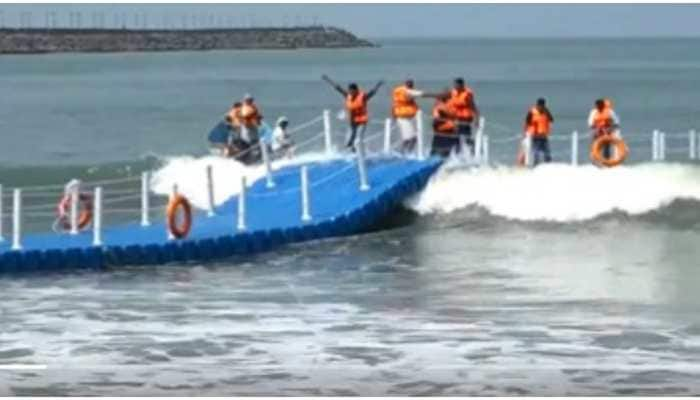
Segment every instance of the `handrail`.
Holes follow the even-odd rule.
[[[132,214],[137,217],[140,213],[160,212],[165,208],[165,204],[139,206],[134,203],[144,197],[141,185],[128,185],[143,178],[139,174],[133,175],[130,171],[127,176],[90,181],[81,181],[81,188],[88,187],[106,186],[104,193],[112,197],[103,200],[102,205],[111,205],[132,202],[136,205],[126,204],[121,207],[104,208],[101,213],[105,215]],[[689,159],[694,160],[700,156],[700,151],[697,147],[700,137],[692,130],[687,132],[673,133],[658,132],[660,142],[655,143],[652,137],[638,135],[624,137],[628,143],[639,143],[641,147],[650,143],[658,148],[654,154],[660,154],[655,160],[664,161],[666,155],[673,155],[676,160],[679,154],[687,153]],[[46,199],[60,199],[64,194],[64,184],[48,184],[42,185],[21,187],[23,198],[31,200],[29,205],[22,208],[22,216],[31,219],[56,217],[55,204],[39,204]],[[381,125],[384,130],[364,134],[362,140],[368,151],[366,157],[379,157],[390,160],[397,155],[401,146],[401,138],[396,136],[393,143],[387,143],[389,151],[383,145],[381,150],[374,145],[377,140],[391,136],[386,134],[386,130],[398,130],[397,124],[391,124],[386,128],[386,119],[380,121],[372,119],[368,131],[374,130],[374,125]],[[362,165],[362,158],[358,154],[352,155],[337,153],[338,158],[350,161],[344,166],[314,181],[310,181],[310,172],[321,167],[320,162],[302,166],[306,172],[307,188],[317,187],[335,179]],[[524,137],[522,133],[503,124],[489,121],[489,129],[503,134],[488,134],[490,144],[497,145],[518,142]],[[580,135],[575,132],[569,135],[557,134],[550,136],[551,142],[557,142],[556,147],[560,147],[562,142],[571,142],[571,165],[578,165],[578,143],[591,141],[590,129],[585,128]],[[297,149],[303,149],[326,140],[326,152],[330,148],[327,141],[333,131],[337,134],[339,130],[334,131],[324,124],[324,130],[308,137],[293,146]],[[302,184],[282,190],[271,190],[255,193],[248,192],[244,195],[251,198],[272,196],[302,191]],[[324,116],[319,116],[289,129],[289,133],[299,132],[324,121]],[[237,159],[266,144],[263,140],[237,154]],[[684,147],[675,146],[666,148],[666,139],[672,139],[674,144],[680,144],[682,138],[689,145]],[[563,156],[567,152],[561,152],[554,159],[565,160]],[[1,199],[13,196],[13,193],[3,193]],[[0,215],[6,221],[10,216]],[[488,164],[488,158],[484,158],[484,162]],[[295,170],[288,173],[297,173]],[[493,155],[498,158],[498,154]]]
[[[294,133],[302,130],[306,128],[322,121],[324,117],[320,116],[301,124],[289,129],[287,133]]]

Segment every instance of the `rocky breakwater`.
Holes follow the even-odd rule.
[[[277,49],[374,47],[373,43],[359,38],[347,31],[333,27],[315,26],[313,27],[278,28],[254,28],[183,30],[71,29],[0,29],[0,54],[26,54],[64,52],[119,52],[242,49]]]

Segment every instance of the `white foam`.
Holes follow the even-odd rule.
[[[206,208],[208,200],[206,174],[206,166],[211,165],[214,184],[214,201],[216,205],[220,205],[239,192],[241,176],[246,177],[249,186],[266,174],[263,165],[247,166],[235,160],[213,155],[201,156],[203,157],[183,156],[175,156],[163,157],[163,166],[152,175],[151,186],[153,192],[164,196],[170,194],[174,184],[178,184],[178,192],[186,196],[195,207]],[[311,162],[326,161],[339,158],[337,154],[327,155],[323,153],[307,153],[291,159],[284,159],[273,162],[272,166],[273,170],[292,165]]]
[[[472,205],[481,206],[493,214],[511,219],[528,221],[539,220],[563,222],[585,220],[617,210],[633,215],[643,214],[667,205],[674,200],[683,198],[700,200],[700,166],[673,164],[644,164],[603,169],[591,165],[575,167],[564,164],[548,164],[532,169],[512,167],[462,168],[457,170],[447,165],[436,174],[422,192],[407,201],[409,207],[421,214],[448,213]]]

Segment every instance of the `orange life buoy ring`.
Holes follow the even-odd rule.
[[[623,139],[619,137],[611,135],[603,135],[596,139],[591,146],[591,152],[590,156],[593,162],[600,166],[613,167],[623,163],[628,155],[628,149]],[[614,151],[610,158],[603,157],[603,148],[608,145],[612,146]]]
[[[186,237],[191,229],[192,221],[192,211],[190,203],[183,195],[177,194],[169,201],[167,209],[167,218],[168,228],[174,237],[180,239]],[[184,214],[184,220],[181,225],[178,224],[177,217],[178,213],[181,209]]]
[[[78,225],[78,229],[81,230],[87,227],[91,223],[93,216],[93,206],[92,195],[85,193],[80,193],[78,197],[79,208]],[[71,198],[72,196],[69,194],[62,197],[57,206],[58,221],[64,230],[70,230],[71,228],[70,218]]]

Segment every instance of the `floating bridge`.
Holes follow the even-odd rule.
[[[355,234],[365,231],[391,212],[409,196],[421,190],[443,161],[438,158],[404,157],[388,151],[366,156],[364,146],[359,146],[358,154],[290,165],[274,170],[264,150],[266,175],[249,185],[243,177],[239,192],[216,207],[213,201],[213,186],[210,167],[208,171],[209,208],[193,212],[191,229],[185,238],[176,239],[170,232],[164,218],[150,222],[148,215],[149,202],[148,173],[142,176],[143,212],[141,220],[102,228],[102,213],[109,208],[103,204],[101,187],[95,187],[94,222],[87,230],[79,231],[76,226],[78,207],[71,207],[71,231],[21,234],[22,189],[15,189],[13,195],[13,226],[11,239],[0,242],[0,274],[103,268],[128,265],[158,265],[171,263],[202,262],[264,251],[290,243]],[[327,128],[324,133],[326,145],[330,143]],[[325,126],[330,125],[325,113]]]
[[[190,262],[200,263],[232,256],[257,253],[290,243],[355,234],[365,231],[387,216],[406,199],[422,189],[442,163],[442,159],[426,157],[423,141],[422,118],[420,112],[417,117],[419,132],[416,153],[410,156],[399,155],[393,150],[397,147],[391,136],[395,128],[390,120],[375,122],[384,129],[366,137],[357,154],[341,157],[330,157],[320,161],[301,162],[276,169],[272,168],[266,147],[262,145],[265,176],[250,184],[242,178],[239,192],[216,207],[214,203],[214,186],[211,167],[202,176],[208,192],[208,208],[193,211],[191,230],[186,237],[175,240],[163,217],[155,221],[150,221],[150,181],[148,172],[142,172],[140,193],[135,196],[141,200],[141,219],[102,228],[102,213],[109,214],[113,202],[103,201],[101,182],[89,182],[94,188],[94,221],[83,231],[78,230],[78,192],[71,193],[70,231],[22,234],[23,209],[27,217],[33,206],[23,207],[22,187],[14,189],[11,195],[12,205],[11,237],[3,238],[3,197],[0,184],[0,274],[105,268],[129,265],[155,265]],[[650,137],[636,135],[633,140],[650,146],[651,161],[666,161],[668,156],[684,156],[692,162],[700,158],[700,134],[693,131],[675,134],[654,131]],[[493,135],[492,141],[483,131],[485,123],[481,121],[475,140],[476,151],[468,163],[472,165],[486,165],[502,161],[490,156],[490,146],[506,146],[510,150],[499,155],[515,154],[523,135]],[[334,154],[330,114],[327,110],[322,116],[296,127],[291,131],[307,129],[316,124],[323,124],[323,132],[297,145],[297,149],[319,142],[329,156]],[[573,131],[570,136],[555,135],[552,140],[557,155],[565,154],[568,146],[570,157],[557,160],[577,165],[580,160],[579,143],[590,140]],[[379,150],[366,155],[366,145],[376,143]],[[667,147],[667,140],[676,143],[685,142],[682,147]],[[512,166],[512,157],[504,162]],[[175,185],[171,197],[178,193]],[[500,128],[494,123],[494,132]]]

